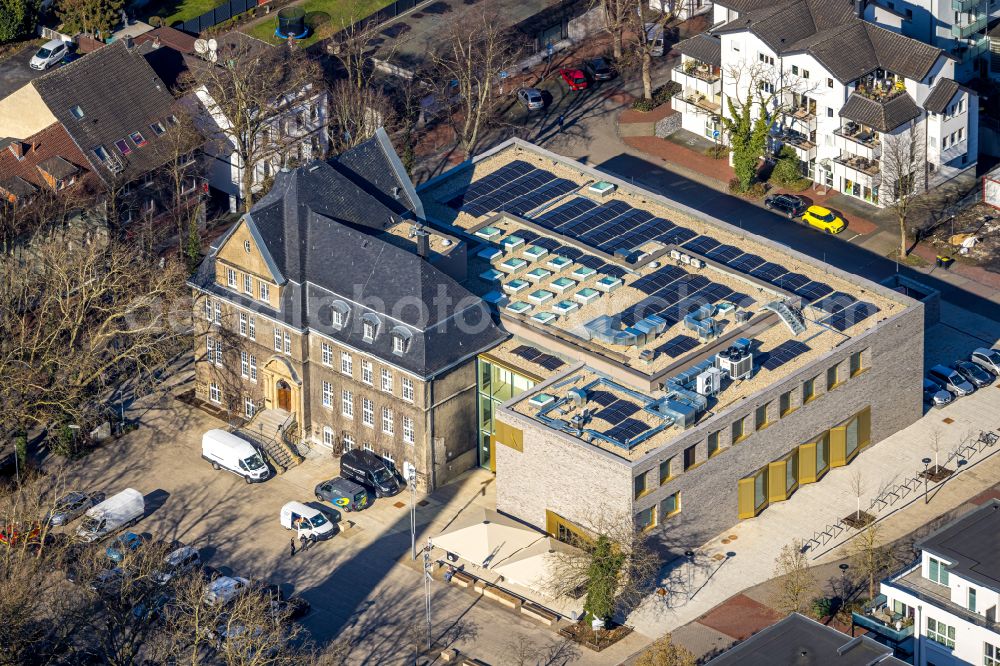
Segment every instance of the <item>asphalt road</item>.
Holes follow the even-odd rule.
[[[12,56],[0,63],[0,99],[4,98],[21,88],[35,78],[41,75],[42,71],[31,69],[28,64],[31,58],[38,50],[37,46],[31,45],[22,49]]]

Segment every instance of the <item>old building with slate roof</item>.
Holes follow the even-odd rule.
[[[190,282],[196,302],[197,396],[250,420],[250,433],[258,423],[279,422],[292,440],[337,452],[365,447],[392,462],[405,479],[414,472],[419,488],[435,488],[476,463],[475,356],[507,337],[494,323],[488,305],[460,284],[465,264],[465,244],[421,226],[422,204],[383,130],[377,136],[341,156],[277,173],[273,188],[218,241]]]
[[[899,33],[898,26],[878,24],[890,16],[881,6],[862,0],[781,0],[772,3],[755,0],[724,0],[715,3],[713,29],[675,45],[682,57],[672,76],[682,87],[673,100],[673,108],[682,113],[682,128],[714,140],[725,141],[719,117],[728,109],[727,99],[746,100],[751,89],[760,89],[770,105],[777,108],[767,150],[774,153],[790,146],[798,157],[802,174],[824,189],[832,189],[877,206],[889,204],[901,178],[927,189],[975,165],[978,151],[978,96],[956,81],[957,58],[937,47]],[[908,174],[884,164],[890,145],[906,143],[919,157],[905,167]]]

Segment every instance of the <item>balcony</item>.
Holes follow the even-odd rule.
[[[792,130],[786,130],[774,134],[774,139],[785,145],[792,147],[795,151],[800,160],[807,162],[816,157],[816,151],[817,145],[806,136]]]
[[[720,95],[722,85],[720,68],[716,67],[693,60],[688,60],[684,63],[674,68],[672,76],[673,80],[681,85],[683,89],[695,93],[700,93],[710,98]]]
[[[877,160],[881,154],[881,143],[876,131],[853,122],[849,122],[833,132],[837,139],[836,144],[842,151],[872,160]]]
[[[986,6],[988,0],[952,0],[952,9],[957,12],[971,12],[981,5]]]
[[[983,15],[976,18],[969,23],[962,25],[957,24],[952,26],[952,35],[957,38],[964,39],[978,32],[982,31],[986,28],[988,20],[988,15]]]
[[[808,133],[815,130],[817,126],[815,107],[815,103],[810,106],[800,106],[792,109],[786,112],[785,116],[791,126],[797,131],[804,133]]]
[[[688,60],[684,63],[674,68],[674,71],[688,76],[697,78],[709,83],[714,83],[721,80],[721,69],[711,65],[693,60]]]
[[[721,108],[721,96],[717,96],[710,98],[701,93],[686,90],[682,90],[676,94],[672,99],[672,104],[673,108],[683,113],[686,112],[707,114],[712,115],[719,115]]]
[[[880,636],[896,645],[902,643],[914,635],[914,625],[912,618],[906,617],[894,612],[887,607],[887,600],[885,595],[877,595],[872,603],[865,606],[862,613],[852,612],[852,625],[861,627]]]
[[[907,593],[918,599],[943,610],[967,622],[987,629],[996,633],[1000,633],[1000,623],[996,622],[994,618],[979,614],[951,601],[951,592],[949,587],[934,582],[923,577],[919,561],[908,569],[886,580],[884,585]]]
[[[905,86],[901,82],[890,79],[865,81],[865,83],[859,82],[853,93],[875,101],[883,104],[903,94],[906,94]]]
[[[878,160],[855,155],[842,154],[834,158],[834,162],[871,177],[877,177],[880,173],[880,166]]]

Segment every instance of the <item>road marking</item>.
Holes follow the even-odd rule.
[[[846,242],[851,242],[855,239],[863,235],[865,235],[861,233],[857,233],[857,234],[847,240]]]

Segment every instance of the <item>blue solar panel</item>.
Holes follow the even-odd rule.
[[[603,420],[613,425],[619,424],[632,415],[639,411],[640,407],[629,401],[620,399],[594,414],[594,418]]]
[[[459,195],[447,202],[448,206],[459,210],[465,202],[471,202],[477,198],[489,194],[508,183],[537,169],[523,160],[515,160],[492,173],[474,182]]]
[[[774,282],[776,286],[787,291],[794,292],[810,282],[810,280],[807,276],[795,273],[787,273]]]
[[[858,300],[851,295],[843,292],[835,292],[812,303],[812,306],[820,310],[829,314],[834,314],[842,310]]]
[[[619,399],[611,392],[602,390],[597,390],[589,393],[588,396],[588,401],[594,402],[605,407],[607,407]]]
[[[765,358],[762,363],[762,367],[769,370],[773,370],[783,365],[793,359],[810,350],[809,346],[797,340],[790,340],[783,342],[768,352],[764,352]]]
[[[634,281],[630,286],[647,294],[653,294],[659,291],[676,280],[686,275],[685,271],[675,266],[665,266],[653,272]]]
[[[729,263],[741,255],[742,251],[733,245],[725,245],[720,245],[707,252],[706,256],[711,259],[721,263]]]
[[[666,243],[681,244],[697,236],[698,234],[692,230],[681,226],[675,226],[674,228],[663,234],[658,239]]]
[[[597,207],[597,204],[589,199],[580,197],[576,197],[533,219],[536,223],[547,228],[553,229]]]
[[[655,349],[656,353],[661,353],[672,358],[679,356],[697,347],[699,343],[695,338],[685,335],[678,335]]]
[[[782,265],[772,262],[767,262],[750,271],[750,274],[756,278],[764,280],[773,284],[779,278],[787,273],[787,269]]]
[[[661,218],[654,218],[644,211],[640,211],[644,221],[632,231],[616,240],[608,243],[601,249],[610,253],[620,248],[631,248],[640,246],[650,240],[659,237],[674,228],[673,223]],[[636,216],[636,220],[641,219]]]
[[[616,200],[606,204],[602,205],[562,226],[559,230],[562,233],[580,236],[592,230],[631,210],[630,206],[620,201]]]
[[[744,308],[750,308],[757,300],[746,294],[739,292],[734,292],[726,299],[738,306]]]
[[[606,224],[583,235],[582,239],[592,246],[599,247],[616,239],[625,237],[650,218],[649,214],[644,212],[633,209]]]
[[[821,282],[814,281],[794,290],[794,293],[810,301],[818,299],[831,293],[834,290],[828,285]]]
[[[709,236],[701,235],[687,242],[683,246],[684,248],[702,255],[704,255],[709,251],[720,245],[719,241]]]
[[[643,422],[633,418],[628,418],[610,430],[605,434],[609,437],[623,444],[627,444],[629,440],[631,440],[643,434],[650,429],[650,426]]]
[[[501,207],[502,210],[521,216],[530,211],[540,207],[547,202],[562,196],[576,189],[577,185],[573,182],[566,179],[557,179],[528,194],[522,196]]]
[[[846,307],[837,313],[820,322],[839,331],[843,331],[877,313],[880,309],[873,304],[868,302],[856,302]]]
[[[748,274],[749,272],[765,263],[764,259],[757,255],[752,254],[744,254],[728,262],[729,266],[734,269]]]

